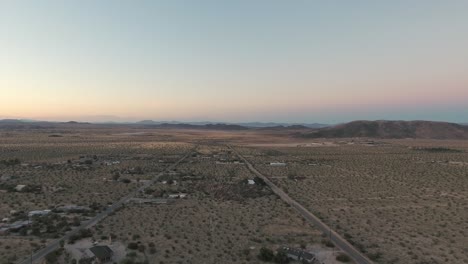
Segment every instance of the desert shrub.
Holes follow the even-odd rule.
[[[119,263],[124,264],[134,264],[135,263],[134,260],[133,260],[129,258],[126,258],[124,259]]]
[[[74,217],[73,217],[72,221],[72,225],[75,226],[80,226],[81,222],[80,218],[76,216]]]
[[[0,164],[2,164],[6,166],[14,166],[19,164],[22,162],[17,158],[13,158],[15,159],[0,160]]]
[[[435,153],[459,153],[463,151],[457,149],[453,149],[442,147],[430,147],[428,148],[417,148],[416,150],[428,152]]]
[[[263,246],[260,250],[258,257],[260,260],[265,261],[272,261],[275,256],[272,250],[264,247]]]
[[[58,259],[63,252],[63,249],[58,249],[46,255],[45,259],[47,264],[51,264],[58,263]]]
[[[264,186],[266,185],[265,181],[261,178],[257,176],[254,178],[254,182],[259,185]]]
[[[382,257],[382,253],[380,252],[374,252],[376,253],[372,253],[368,254],[369,258],[374,261],[380,260],[379,259]]]
[[[273,149],[267,149],[269,150],[265,150],[264,152],[266,156],[280,156],[284,155],[284,153],[280,151]]]
[[[322,241],[322,245],[323,244],[328,247],[332,248],[336,247],[335,246],[331,240],[327,239],[323,239]]]
[[[343,262],[347,263],[345,262],[350,262],[351,260],[351,258],[347,255],[343,253],[339,253],[336,258],[337,261]]]
[[[9,192],[13,192],[17,191],[15,189],[15,185],[4,183],[0,183],[0,190],[4,190]]]
[[[134,242],[130,242],[128,245],[128,248],[133,250],[137,250],[138,248],[138,244]]]
[[[262,241],[262,239],[258,238],[251,238],[250,240],[257,243],[261,243]]]
[[[142,252],[142,254],[145,250],[145,246],[142,244],[141,243],[138,247],[138,251]]]
[[[75,243],[76,241],[85,238],[93,236],[91,230],[87,229],[82,229],[77,232],[77,233],[70,236],[69,239],[68,243],[71,244]]]
[[[274,257],[274,262],[277,263],[282,264],[286,264],[290,262],[288,261],[290,261],[285,252],[281,251],[279,251]]]
[[[116,181],[120,178],[120,173],[118,172],[114,172],[113,176],[112,177],[113,180]]]
[[[82,258],[77,262],[80,264],[92,264],[93,262],[93,258]]]

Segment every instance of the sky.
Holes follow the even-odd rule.
[[[225,1],[211,0],[122,1],[118,0],[30,0],[0,0],[0,118],[22,118],[64,121],[134,121],[146,119],[161,120],[244,122],[250,121],[335,123],[366,119],[417,120],[431,120],[468,123],[468,5],[468,1],[404,0],[381,1],[248,0]]]

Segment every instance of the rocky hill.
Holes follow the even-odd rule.
[[[318,129],[308,132],[297,134],[296,135],[300,137],[311,138],[353,138],[357,137],[378,138],[411,138],[434,139],[468,139],[468,126],[453,123],[424,121],[388,121],[380,120],[378,121],[355,121],[330,127]]]

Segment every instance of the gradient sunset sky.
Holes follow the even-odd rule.
[[[468,123],[468,1],[395,0],[389,1],[238,0],[234,1],[205,0],[127,1],[107,0],[43,1],[1,0],[0,5],[0,118],[26,118],[46,120],[113,121],[134,121],[143,119],[193,121],[207,120],[232,122],[247,121],[308,122],[336,123],[359,119],[438,120]]]

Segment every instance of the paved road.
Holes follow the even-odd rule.
[[[337,233],[334,231],[317,217],[293,199],[278,187],[265,176],[255,169],[253,165],[233,148],[229,146],[230,149],[241,159],[245,162],[247,166],[254,174],[263,179],[273,192],[277,195],[284,201],[290,205],[294,208],[307,220],[319,229],[319,230],[328,235],[333,243],[344,252],[348,254],[356,263],[361,264],[370,264],[374,263]]]
[[[33,253],[32,256],[25,260],[18,262],[21,264],[30,264],[37,263],[48,254],[59,248],[60,244],[60,240],[66,242],[72,235],[76,234],[79,230],[89,228],[93,226],[102,220],[117,209],[119,208],[131,198],[133,197],[155,183],[158,179],[161,176],[167,171],[174,169],[177,166],[192,153],[196,148],[188,152],[183,157],[160,173],[155,176],[151,181],[147,182],[143,185],[134,191],[121,198],[117,201],[111,205],[105,210],[99,213],[94,217],[83,223],[77,228],[72,230],[67,233],[62,237],[52,242],[45,247]]]

